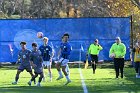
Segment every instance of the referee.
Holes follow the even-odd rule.
[[[89,54],[91,58],[91,62],[93,70],[93,74],[95,74],[96,66],[96,65],[98,61],[98,55],[101,49],[102,50],[103,49],[101,45],[99,45],[98,40],[99,39],[95,39],[94,43],[90,45],[88,49],[88,52],[87,57],[88,55]]]
[[[123,78],[123,74],[124,64],[124,59],[126,52],[126,47],[122,42],[121,44],[121,40],[120,37],[116,37],[116,42],[111,46],[109,54],[111,55],[112,54],[116,55],[114,57],[114,64],[116,75],[116,79],[118,79],[119,73],[120,70],[121,74],[121,78]]]

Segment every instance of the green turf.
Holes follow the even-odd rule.
[[[33,83],[32,86],[28,86],[27,82],[30,80],[30,75],[25,71],[22,73],[21,73],[19,81],[17,85],[12,85],[11,83],[14,79],[16,73],[16,69],[12,67],[7,67],[9,68],[0,68],[0,93],[83,93],[83,90],[80,77],[79,70],[78,68],[71,68],[71,74],[70,76],[72,81],[69,85],[65,86],[64,87],[64,82],[65,84],[66,80],[64,77],[62,80],[56,81],[55,79],[57,78],[58,74],[56,70],[57,69],[53,69],[53,82],[48,82],[48,77],[46,81],[47,82],[42,82],[42,87],[36,87]],[[102,68],[98,67],[96,73],[97,74],[92,74],[92,70],[90,68],[88,69],[82,69],[83,77],[89,93],[140,93],[140,79],[136,79],[135,77],[135,73],[134,68],[128,68],[130,67],[125,68],[125,72],[124,75],[125,75],[124,79],[119,79],[117,80],[113,77],[115,77],[114,70],[111,68]],[[46,69],[45,71],[47,71]],[[38,81],[38,78],[37,79]]]

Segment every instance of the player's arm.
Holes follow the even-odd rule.
[[[123,48],[122,52],[121,57],[125,56],[126,52],[126,46],[124,44],[122,46]]]
[[[40,46],[39,49],[41,53],[41,56],[43,56],[43,51],[45,51],[40,48],[43,46]]]
[[[102,46],[98,44],[98,49],[101,50],[104,48]]]
[[[54,48],[53,50],[50,46],[50,51],[51,53],[50,58],[52,59],[54,56]]]
[[[60,47],[58,53],[57,57],[59,60],[59,58],[61,54],[62,49]]]
[[[21,58],[20,53],[19,51],[18,56],[18,58],[16,62],[17,65],[19,63]]]
[[[90,46],[92,45],[90,45],[87,50],[86,57],[89,57],[87,56],[91,53],[91,49]]]
[[[113,44],[110,49],[109,54],[110,56],[114,51],[114,44]]]

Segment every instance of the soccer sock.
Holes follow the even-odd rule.
[[[71,80],[70,79],[68,75],[66,77],[67,81]]]
[[[50,80],[52,77],[52,73],[49,73]]]
[[[42,78],[40,75],[38,83],[39,82],[41,82],[43,77]]]
[[[16,75],[15,80],[17,82],[18,82],[19,76]]]
[[[136,73],[138,73],[138,68],[135,68]]]
[[[39,81],[37,82],[41,82],[43,77],[43,73],[42,73],[39,78]]]
[[[61,71],[57,72],[59,73],[59,76],[63,76]]]

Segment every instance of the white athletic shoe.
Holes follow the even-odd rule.
[[[63,78],[63,76],[59,76],[56,80],[59,80]]]
[[[38,87],[41,87],[41,84],[39,83],[38,82],[36,86]]]
[[[68,85],[71,81],[72,80],[68,80],[64,85]]]
[[[139,76],[137,72],[136,74],[136,78],[140,77]]]
[[[18,83],[15,81],[11,83],[14,85],[16,85]]]
[[[51,77],[49,81],[52,82],[52,78]]]

